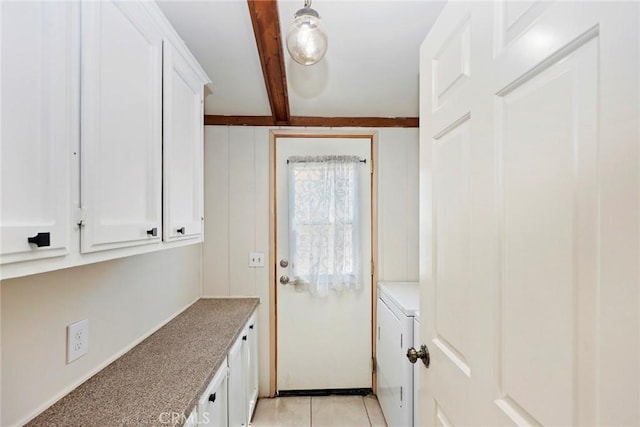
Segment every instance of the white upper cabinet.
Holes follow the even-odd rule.
[[[210,80],[155,3],[143,1],[55,2],[0,1],[1,78],[0,95],[0,280],[17,277],[200,242],[202,238],[203,194],[203,88]]]
[[[82,234],[82,253],[157,242],[161,240],[162,106],[162,34],[142,3],[101,1],[82,3],[82,59],[81,136],[82,146],[81,179],[81,202],[86,216]]]
[[[72,202],[71,189],[72,162],[76,161],[77,150],[76,89],[72,80],[77,77],[77,63],[73,59],[77,54],[78,23],[76,6],[70,2],[2,2],[1,7],[1,111],[0,260],[0,264],[65,255],[70,249],[72,224],[71,211]]]
[[[202,232],[203,207],[203,84],[197,72],[176,48],[169,41],[164,44],[163,125],[163,185],[164,199],[163,204],[164,220],[163,241],[194,238],[201,240]]]

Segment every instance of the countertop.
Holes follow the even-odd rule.
[[[228,299],[200,299],[146,339],[68,394],[29,423],[28,426],[133,426],[176,425],[165,421],[170,417],[160,418],[162,413],[178,413],[188,416],[227,355],[228,351],[260,301],[256,298],[232,298]]]
[[[419,309],[419,303],[420,299],[419,286],[419,282],[378,282],[378,291],[385,302],[394,304],[404,315],[412,317]]]

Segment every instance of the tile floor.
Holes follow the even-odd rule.
[[[259,399],[252,421],[252,427],[272,427],[276,426],[307,427],[387,427],[377,399],[373,394],[367,396],[329,396],[264,398]]]

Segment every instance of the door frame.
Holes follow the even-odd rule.
[[[269,290],[270,369],[269,396],[275,397],[277,392],[277,269],[276,264],[277,246],[276,235],[277,231],[276,216],[276,139],[281,138],[353,138],[370,139],[371,172],[370,176],[371,196],[371,259],[372,263],[371,276],[371,299],[370,303],[371,315],[370,333],[372,346],[371,351],[371,363],[372,387],[374,394],[377,389],[375,370],[375,359],[376,349],[375,334],[376,316],[375,303],[377,299],[377,270],[376,266],[377,256],[377,237],[378,232],[377,211],[377,190],[378,132],[374,130],[348,130],[324,131],[303,129],[293,130],[286,130],[274,129],[269,131],[269,270],[270,283]]]

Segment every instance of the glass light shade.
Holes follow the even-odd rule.
[[[290,26],[287,33],[286,42],[287,48],[292,58],[298,63],[304,65],[312,65],[320,61],[324,56],[327,50],[328,40],[323,24],[317,13],[313,9],[305,8],[298,11],[294,20]]]

